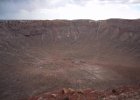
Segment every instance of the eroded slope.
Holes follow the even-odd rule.
[[[89,20],[74,20],[70,21],[64,20],[60,20],[32,21],[0,21],[0,86],[0,90],[1,94],[0,96],[2,100],[17,100],[28,96],[34,94],[44,91],[48,91],[57,89],[65,87],[80,88],[96,88],[98,89],[109,88],[120,85],[135,84],[139,84],[140,56],[140,20],[133,20],[113,19],[108,20],[97,21]]]

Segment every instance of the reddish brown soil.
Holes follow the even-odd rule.
[[[64,89],[52,92],[43,93],[40,95],[31,97],[27,100],[139,100],[140,98],[140,87],[138,86],[133,87],[131,86],[124,86],[126,87],[115,88],[117,89],[112,89],[101,91],[99,91],[91,89],[78,90],[70,89],[72,88],[66,89],[64,87]]]

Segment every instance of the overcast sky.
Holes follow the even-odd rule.
[[[42,20],[49,19],[89,19],[98,20],[112,18],[116,18],[135,19],[140,18],[140,0],[0,0],[0,19],[44,19]]]

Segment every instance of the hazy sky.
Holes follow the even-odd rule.
[[[140,18],[140,0],[0,0],[0,19],[91,19],[95,20],[113,18],[118,18],[133,19]]]

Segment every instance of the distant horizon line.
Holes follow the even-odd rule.
[[[80,19],[0,19],[0,21],[40,21],[51,20],[49,21],[53,20],[51,21],[56,20],[64,20],[68,21],[77,20],[91,20],[96,21],[105,20],[109,20],[113,19],[114,20],[139,20],[140,18],[112,18],[100,19],[96,20],[98,19],[82,19],[78,18]]]

